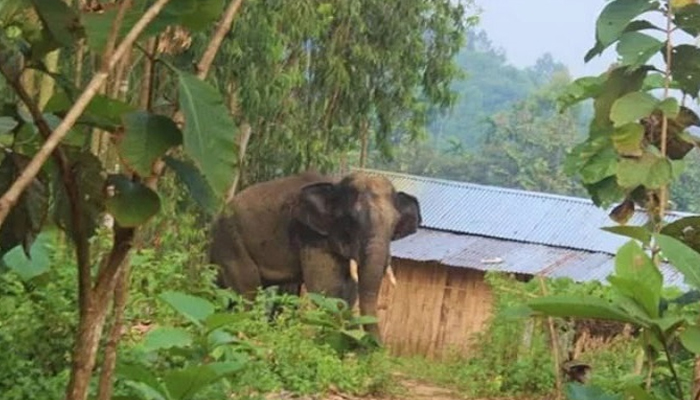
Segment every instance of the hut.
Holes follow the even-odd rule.
[[[448,351],[468,355],[471,337],[486,326],[492,311],[492,291],[484,279],[486,271],[501,271],[515,274],[524,279],[538,275],[549,277],[567,277],[579,282],[604,279],[614,271],[614,253],[628,239],[599,229],[614,224],[605,211],[586,199],[415,176],[391,172],[363,169],[368,173],[386,176],[398,189],[417,197],[421,205],[423,222],[417,233],[392,243],[392,266],[398,283],[393,287],[385,280],[380,294],[378,314],[381,334],[392,353],[399,355],[421,355],[438,358]],[[682,276],[670,266],[664,265],[662,269],[665,285],[684,287]],[[628,224],[644,224],[647,219],[645,212],[637,211]],[[671,221],[691,214],[670,212],[667,218]]]

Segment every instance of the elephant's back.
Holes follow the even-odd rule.
[[[298,256],[290,246],[289,233],[288,228],[291,221],[290,206],[294,204],[301,188],[308,184],[331,180],[329,178],[314,172],[309,172],[295,175],[264,182],[248,187],[232,199],[231,208],[237,229],[251,257],[256,263],[265,279],[271,281],[293,279],[299,272],[296,267],[291,266],[298,264]]]
[[[248,187],[240,192],[232,200],[231,207],[235,214],[248,213],[269,213],[271,208],[277,210],[290,201],[296,198],[301,188],[308,184],[326,181],[330,181],[331,179],[314,171],[310,171],[299,174],[275,179],[268,181],[258,183]]]

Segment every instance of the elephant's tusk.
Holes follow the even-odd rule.
[[[386,270],[386,274],[389,279],[392,286],[396,286],[397,282],[394,274],[393,271],[391,264],[388,264]]]
[[[358,267],[357,263],[354,259],[350,259],[350,273],[351,277],[355,283],[358,283],[359,279],[358,272]]]

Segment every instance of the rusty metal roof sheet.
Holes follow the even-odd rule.
[[[619,246],[627,242],[625,237],[602,231],[601,227],[616,225],[608,216],[608,212],[596,206],[588,199],[482,185],[416,176],[392,172],[363,169],[366,173],[382,175],[390,179],[397,189],[416,196],[420,201],[423,218],[422,226],[430,229],[454,232],[574,249],[614,254]],[[629,225],[638,225],[647,222],[647,215],[639,209],[630,221]],[[666,218],[669,222],[692,214],[671,211]]]
[[[393,257],[426,262],[436,262],[453,267],[477,269],[483,271],[499,271],[534,275],[541,274],[547,277],[558,278],[565,277],[580,282],[595,280],[605,282],[605,278],[614,271],[614,255],[603,252],[595,252],[493,238],[427,229],[419,229],[417,233],[392,243],[391,251]],[[661,267],[665,285],[687,289],[682,276],[670,266],[665,264]]]

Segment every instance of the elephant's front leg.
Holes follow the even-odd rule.
[[[322,248],[308,247],[303,247],[300,252],[300,257],[304,282],[307,291],[322,294],[328,297],[340,298],[344,300],[348,303],[348,307],[353,307],[357,298],[357,283],[351,278],[349,269],[348,262]]]

